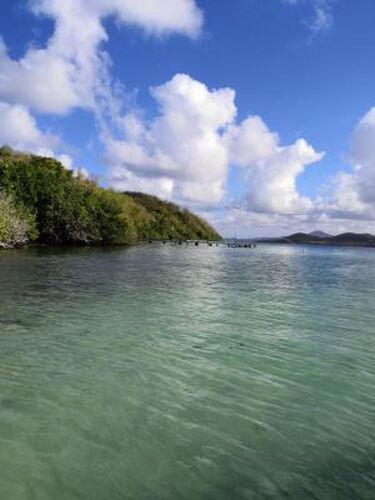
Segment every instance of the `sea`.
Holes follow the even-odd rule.
[[[256,248],[236,248],[154,243],[129,247],[101,248],[33,248],[0,252],[0,500],[306,500],[374,500],[375,494],[375,249],[258,244]]]

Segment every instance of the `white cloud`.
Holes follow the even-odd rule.
[[[3,42],[0,43],[0,99],[7,102],[25,105],[38,112],[57,114],[65,114],[77,107],[92,109],[96,107],[103,90],[109,92],[108,55],[100,48],[102,43],[107,40],[107,34],[102,23],[103,19],[109,16],[115,16],[120,22],[137,26],[152,34],[161,35],[175,32],[194,37],[199,34],[204,17],[193,0],[164,0],[161,9],[159,0],[76,0],[32,0],[31,5],[35,13],[51,17],[55,23],[54,31],[45,48],[29,48],[21,59],[15,60],[10,57]]]
[[[230,89],[210,90],[203,84],[186,75],[180,74],[165,84],[151,90],[158,107],[159,113],[157,117],[149,122],[144,123],[134,115],[127,115],[123,121],[123,140],[118,140],[108,137],[105,140],[107,148],[107,157],[113,182],[117,188],[135,189],[137,185],[146,183],[151,191],[165,196],[192,203],[217,203],[223,198],[228,171],[228,152],[223,136],[223,132],[229,124],[233,122],[237,111],[234,102],[235,93]]]
[[[72,157],[62,153],[58,138],[42,130],[30,112],[63,115],[78,107],[92,110],[99,121],[112,183],[119,190],[131,189],[145,191],[195,207],[210,205],[214,207],[225,201],[229,169],[233,164],[240,170],[246,195],[244,202],[229,210],[222,223],[230,228],[236,216],[244,228],[253,225],[274,231],[278,228],[302,226],[316,228],[332,229],[331,225],[350,227],[364,220],[375,220],[375,107],[361,120],[354,133],[350,158],[353,169],[349,172],[341,172],[336,176],[334,194],[330,199],[313,200],[299,193],[297,181],[309,165],[319,161],[323,156],[303,139],[285,147],[276,133],[272,132],[259,116],[250,116],[239,124],[236,120],[235,92],[228,88],[214,90],[186,75],[177,75],[168,82],[151,90],[157,106],[157,116],[147,121],[137,112],[116,115],[116,133],[110,133],[113,124],[104,123],[116,102],[111,81],[109,56],[102,47],[108,36],[102,21],[111,15],[121,23],[138,27],[148,34],[158,36],[180,33],[193,38],[199,35],[204,17],[194,0],[164,0],[162,9],[158,0],[30,0],[34,13],[54,19],[54,31],[44,48],[30,47],[21,59],[11,59],[4,44],[0,41],[0,143],[6,143],[16,148],[56,157],[69,169],[74,169]],[[327,31],[333,24],[333,0],[284,0],[291,4],[311,2],[314,13],[309,26],[313,34]]]
[[[43,148],[48,148],[56,146],[59,142],[57,137],[51,134],[45,133],[39,128],[35,119],[23,105],[11,105],[0,101],[0,144],[6,144],[17,149],[35,152]]]
[[[64,115],[76,108],[84,108],[93,111],[104,128],[104,116],[113,114],[112,107],[117,111],[117,103],[112,88],[109,70],[109,56],[101,47],[108,37],[102,23],[104,18],[114,16],[120,23],[137,26],[147,33],[159,36],[179,33],[194,38],[200,34],[204,17],[194,0],[163,0],[162,9],[159,0],[61,0],[30,0],[29,4],[35,14],[51,17],[55,23],[53,33],[44,48],[29,48],[23,57],[17,60],[11,58],[3,41],[0,38],[0,143],[7,143],[15,148],[59,159],[66,167],[73,170],[73,160],[69,155],[56,153],[55,148],[59,142],[57,138],[43,132],[38,128],[36,120],[30,112]],[[170,182],[158,181],[161,190],[166,192]],[[138,179],[139,186],[147,187],[147,179],[142,182]],[[88,174],[80,169],[81,174]]]
[[[276,134],[271,133],[259,117],[250,117],[241,124],[235,125],[236,107],[234,103],[235,92],[230,89],[209,90],[204,84],[184,75],[177,75],[170,81],[151,90],[158,108],[158,115],[153,120],[145,122],[138,116],[130,113],[124,117],[116,116],[121,127],[121,137],[111,134],[103,116],[114,102],[108,68],[108,57],[100,45],[108,38],[102,22],[105,17],[114,16],[122,23],[136,25],[151,34],[161,35],[176,32],[193,37],[200,33],[203,17],[194,0],[164,0],[162,10],[158,0],[39,0],[32,0],[31,5],[36,14],[50,16],[55,22],[54,32],[44,49],[30,48],[20,60],[10,59],[4,44],[0,47],[0,96],[11,108],[21,104],[30,139],[20,143],[28,145],[27,149],[46,151],[55,156],[54,149],[37,126],[27,107],[41,113],[64,114],[79,106],[93,110],[100,121],[112,183],[119,189],[136,189],[148,191],[189,204],[217,204],[224,199],[229,167],[232,162],[241,166],[248,186],[247,207],[249,211],[269,213],[304,213],[312,208],[312,201],[299,195],[295,181],[309,163],[320,160],[320,156],[303,139],[288,147],[282,147]]]
[[[310,30],[314,36],[328,31],[331,29],[334,23],[333,9],[333,5],[336,0],[284,0],[285,3],[295,6],[295,5],[304,3],[308,3],[312,4],[313,14],[307,22]]]
[[[175,32],[194,37],[200,34],[203,21],[203,15],[194,0],[162,0],[144,0],[140,1],[134,0],[33,0],[32,2],[35,12],[50,15],[57,19],[65,17],[72,21],[74,16],[84,13],[93,18],[99,19],[114,15],[121,22],[139,27],[151,34],[158,35],[170,34]],[[83,26],[85,19],[79,18],[75,20]]]
[[[307,165],[320,161],[323,157],[323,153],[317,153],[304,139],[300,139],[290,146],[281,146],[278,135],[270,131],[260,117],[254,116],[248,118],[239,125],[235,125],[229,128],[227,137],[229,150],[231,154],[231,161],[243,169],[243,176],[248,185],[247,200],[246,206],[249,211],[262,213],[303,214],[309,212],[314,207],[310,199],[299,194],[297,188],[297,177],[303,173]]]
[[[207,219],[219,230],[220,234],[230,237],[277,237],[289,235],[298,232],[311,232],[317,230],[321,230],[334,235],[346,232],[371,232],[375,233],[375,222],[373,221],[352,218],[351,219],[336,217],[331,214],[313,212],[305,215],[299,215],[267,214],[250,212],[243,208],[233,208],[226,211],[224,215],[218,215],[207,213]]]
[[[117,139],[107,135],[104,139],[107,149],[107,161],[109,165],[111,183],[118,189],[145,189],[159,195],[192,205],[216,205],[224,200],[230,165],[241,166],[243,183],[246,187],[246,211],[260,213],[305,214],[313,209],[313,202],[297,192],[297,179],[309,164],[319,161],[323,155],[316,152],[303,138],[286,147],[281,145],[278,135],[269,130],[260,117],[253,116],[236,125],[237,110],[234,102],[235,92],[229,88],[210,90],[203,84],[182,73],[165,84],[152,90],[152,94],[158,106],[159,114],[152,120],[146,123],[137,115],[127,115],[122,121],[123,138]]]
[[[69,155],[65,153],[59,153],[58,151],[61,147],[60,139],[56,136],[47,132],[42,131],[39,127],[36,120],[23,105],[11,105],[0,101],[0,145],[7,145],[17,150],[47,157],[55,158],[61,162],[65,168],[69,170],[82,172],[83,175],[88,176],[87,171],[75,168],[73,162],[73,158]]]
[[[350,162],[352,166],[352,172],[341,172],[336,176],[335,181],[336,188],[334,194],[334,200],[330,207],[332,212],[343,218],[354,218],[375,219],[375,108],[372,108],[359,122],[354,132],[352,139],[350,158]]]
[[[353,133],[349,158],[351,169],[347,171],[340,171],[332,180],[329,193],[326,197],[307,201],[306,210],[290,210],[294,205],[294,200],[298,200],[296,208],[300,207],[300,198],[295,188],[295,177],[308,162],[319,160],[319,155],[302,140],[291,146],[279,148],[277,135],[270,133],[262,121],[255,116],[241,125],[242,131],[237,127],[231,129],[230,134],[232,140],[237,141],[237,146],[232,147],[232,158],[247,174],[252,186],[247,204],[239,205],[229,209],[223,218],[215,220],[211,219],[224,234],[233,235],[233,227],[237,228],[240,235],[268,236],[288,234],[299,231],[310,231],[318,228],[336,234],[347,231],[358,232],[375,232],[375,108],[371,108],[359,122]],[[268,153],[276,150],[275,160],[268,161]],[[287,152],[288,161],[284,163],[282,159],[282,152]],[[265,165],[268,173],[262,171],[259,162]],[[278,171],[273,172],[273,164]],[[281,158],[277,157],[278,148]]]
[[[100,46],[109,38],[102,24],[105,17],[114,16],[120,23],[137,26],[147,33],[159,36],[179,33],[194,38],[200,34],[204,17],[194,0],[163,0],[162,9],[159,0],[59,0],[30,0],[30,5],[34,13],[52,18],[55,24],[53,33],[44,48],[30,47],[23,57],[17,60],[11,58],[3,41],[0,38],[0,108],[2,112],[0,119],[0,143],[6,143],[16,148],[46,156],[57,157],[68,169],[73,169],[73,160],[69,155],[56,153],[54,147],[58,142],[57,138],[39,131],[36,120],[30,112],[64,115],[76,108],[85,108],[94,112],[101,128],[105,126],[104,121],[108,115],[114,115],[118,105],[112,88],[109,70],[109,56]],[[169,182],[158,181],[161,190],[168,191]],[[140,186],[146,183],[138,181]]]
[[[105,35],[97,19],[93,19],[85,16],[85,22],[82,14],[76,15],[80,22],[64,17],[56,19],[56,29],[46,48],[42,49],[31,48],[26,53],[24,57],[19,60],[14,60],[9,57],[3,45],[0,51],[0,98],[12,103],[21,103],[40,113],[65,114],[77,107],[94,107],[94,91],[97,76],[100,72],[101,62],[97,49],[97,44],[103,40]]]
[[[351,162],[356,170],[354,175],[359,185],[360,196],[363,202],[368,204],[375,205],[375,106],[361,119],[355,131],[352,139],[351,158]]]
[[[327,31],[332,28],[334,21],[332,11],[332,2],[328,0],[315,0],[314,5],[314,17],[310,25],[310,28],[313,34],[318,34]]]

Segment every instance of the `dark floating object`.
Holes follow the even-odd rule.
[[[164,245],[168,243],[181,246],[185,244],[186,246],[193,245],[197,247],[201,244],[210,247],[218,247],[222,245],[231,248],[256,248],[256,243],[246,243],[235,241],[226,240],[221,241],[207,240],[180,240],[176,239],[172,240],[152,239],[147,239],[139,242],[148,243],[150,244],[155,243],[163,244]]]

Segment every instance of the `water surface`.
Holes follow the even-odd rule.
[[[0,500],[174,500],[369,499],[375,499],[375,250],[367,249],[298,247],[263,245],[254,250],[240,249],[151,245],[126,249],[40,249],[0,252]]]

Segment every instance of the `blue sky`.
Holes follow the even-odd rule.
[[[371,0],[149,0],[140,3],[135,0],[33,0],[3,0],[1,4],[0,31],[4,46],[0,56],[0,103],[3,119],[0,123],[0,141],[18,148],[59,157],[69,168],[84,168],[104,185],[120,190],[142,189],[176,201],[205,215],[225,234],[264,235],[321,228],[336,232],[340,230],[374,230],[375,200],[369,187],[375,184],[375,116],[374,110],[375,74],[374,54],[375,50],[375,3]]]

